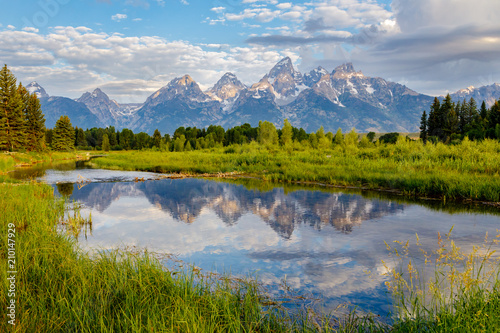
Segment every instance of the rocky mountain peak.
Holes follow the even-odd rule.
[[[35,93],[38,98],[42,98],[49,97],[49,96],[46,92],[43,87],[42,87],[35,81],[33,81],[26,86],[26,88],[31,94]]]
[[[346,79],[350,78],[354,76],[360,77],[364,77],[364,76],[361,71],[357,72],[356,72],[352,63],[345,63],[335,68],[332,73],[332,77],[338,79]]]
[[[303,79],[302,74],[294,69],[291,59],[289,57],[285,57],[273,67],[269,73],[262,80],[266,80],[273,88],[277,104],[282,105],[288,104],[296,98],[301,91],[307,88],[303,83]]]
[[[311,87],[315,84],[324,76],[329,74],[329,72],[324,68],[320,66],[318,66],[318,67],[312,70],[308,73],[304,74],[303,78],[304,80],[304,84],[309,87]]]
[[[276,64],[266,76],[270,83],[274,85],[275,81],[279,78],[283,79],[285,77],[291,77],[297,84],[302,83],[302,77],[301,73],[295,70],[292,63],[291,59],[288,57],[286,57]]]
[[[185,75],[177,81],[177,84],[183,86],[185,86],[194,85],[192,84],[196,82],[188,75]]]
[[[76,101],[86,104],[99,104],[97,103],[109,104],[110,100],[107,94],[103,92],[100,88],[97,88],[92,91],[92,93],[88,92],[86,92]]]
[[[339,66],[337,66],[334,70],[334,74],[335,72],[350,73],[354,73],[355,71],[353,64],[349,62],[350,63],[345,63]]]
[[[225,100],[233,98],[242,90],[247,88],[245,85],[239,81],[235,75],[231,73],[225,73],[221,78],[212,88],[206,92],[215,99],[221,100]]]

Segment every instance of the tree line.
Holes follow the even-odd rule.
[[[72,147],[84,150],[130,150],[153,149],[165,151],[187,151],[230,146],[236,144],[244,144],[254,141],[263,145],[271,145],[290,146],[295,143],[305,145],[314,148],[328,148],[335,144],[343,144],[347,142],[358,143],[358,135],[354,129],[349,133],[344,135],[340,128],[335,135],[331,132],[325,133],[323,126],[315,132],[308,133],[302,128],[297,128],[291,125],[289,121],[285,120],[282,128],[276,128],[273,123],[266,121],[261,121],[258,126],[254,127],[247,123],[225,130],[221,125],[211,125],[206,128],[188,127],[182,126],[176,129],[173,135],[167,134],[162,135],[157,128],[152,136],[145,132],[135,133],[129,129],[117,130],[112,126],[104,128],[93,128],[84,130],[77,127],[73,129]],[[56,129],[47,129],[46,134],[46,144],[53,149],[60,150],[54,143]],[[363,141],[363,143],[373,142],[375,132],[370,132]],[[386,138],[388,143],[394,141],[394,136],[386,135],[380,139]]]
[[[463,139],[466,135],[470,140],[481,140],[487,138],[495,139],[500,139],[500,104],[498,100],[488,109],[483,101],[479,110],[473,97],[467,102],[464,98],[463,102],[453,102],[449,94],[441,103],[437,97],[435,98],[428,114],[424,111],[421,118],[420,127],[420,138],[425,142],[442,142],[449,143]]]

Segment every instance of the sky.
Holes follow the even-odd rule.
[[[277,0],[34,0],[12,1],[2,0],[0,15],[0,64],[6,64],[24,85],[36,80],[51,95],[75,98],[98,87],[120,103],[138,103],[176,77],[188,74],[204,89],[210,89],[225,72],[232,72],[247,86],[257,82],[283,57],[290,56],[296,69],[304,73],[320,65],[330,71],[343,63],[350,62],[367,76],[378,77],[403,84],[418,92],[433,95],[441,95],[471,86],[478,87],[500,82],[500,0],[332,0],[285,1]]]

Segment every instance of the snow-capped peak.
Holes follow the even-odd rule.
[[[42,87],[35,81],[32,82],[26,86],[26,89],[32,94],[37,94],[35,95],[39,98],[49,97],[49,96],[46,92],[43,87]]]

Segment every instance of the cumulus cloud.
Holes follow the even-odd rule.
[[[287,50],[277,51],[258,46],[230,48],[223,44],[206,44],[194,45],[185,41],[168,41],[162,38],[152,36],[134,37],[96,32],[86,27],[56,27],[46,34],[22,31],[0,31],[0,40],[2,44],[0,51],[0,59],[15,69],[15,73],[25,83],[34,80],[47,83],[45,87],[50,95],[61,95],[75,98],[85,91],[97,86],[112,86],[117,95],[110,95],[121,102],[143,102],[147,96],[174,78],[188,73],[203,87],[211,87],[226,71],[234,72],[242,81],[250,84],[257,81],[278,61],[294,51]]]
[[[25,27],[21,30],[25,31],[30,32],[39,32],[39,29],[32,27]]]
[[[392,12],[382,4],[357,0],[326,0],[314,3],[308,3],[309,7],[295,10],[293,5],[286,3],[276,5],[282,12],[278,18],[296,20],[303,23],[292,31],[282,31],[278,34],[270,35],[266,34],[252,35],[246,41],[251,44],[272,47],[301,47],[301,68],[308,70],[319,65],[331,64],[335,66],[343,62],[351,61],[366,73],[375,76],[381,76],[407,85],[420,92],[431,94],[441,94],[471,85],[479,86],[493,83],[499,80],[500,72],[500,53],[498,13],[500,9],[500,2],[493,3],[488,0],[480,0],[473,2],[462,0],[394,0],[392,4]]]
[[[222,7],[215,7],[211,8],[211,12],[212,11],[216,13],[220,13],[224,11],[225,11],[226,8],[221,6]]]
[[[122,20],[123,20],[127,19],[127,15],[126,14],[122,14],[118,13],[116,14],[111,16],[111,19],[115,21],[120,22]]]

